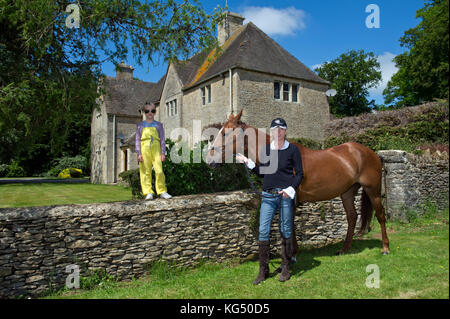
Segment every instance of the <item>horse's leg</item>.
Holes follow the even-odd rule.
[[[382,205],[382,200],[381,195],[379,191],[374,191],[374,189],[369,187],[363,187],[369,197],[373,207],[375,210],[377,219],[380,225],[382,236],[382,253],[387,254],[390,252],[389,247],[389,240],[387,234],[386,227],[385,222],[386,224],[386,218],[385,211]]]
[[[345,239],[344,244],[340,251],[336,254],[345,254],[350,250],[354,233],[355,228],[357,219],[357,213],[355,208],[354,203],[355,196],[360,186],[359,184],[354,184],[351,188],[341,195],[341,199],[346,213],[348,225],[347,234]]]

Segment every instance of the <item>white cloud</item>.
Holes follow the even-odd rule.
[[[263,31],[270,36],[277,36],[275,35],[288,36],[295,35],[297,31],[301,30],[306,28],[306,12],[291,6],[283,9],[278,9],[271,7],[260,7],[250,6],[243,9],[242,14],[246,19],[244,23],[251,21]]]
[[[386,88],[387,84],[392,77],[399,69],[395,66],[395,62],[393,62],[393,58],[397,55],[389,52],[385,52],[381,55],[377,56],[377,60],[380,64],[380,67],[382,75],[382,80],[380,84],[375,88],[368,89],[371,96],[381,96],[384,89]]]
[[[323,67],[321,66],[324,64],[316,64],[310,67],[312,68],[309,68],[313,71],[317,68]]]

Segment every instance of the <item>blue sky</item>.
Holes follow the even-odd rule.
[[[424,0],[323,0],[319,1],[257,0],[227,0],[230,11],[239,13],[248,19],[243,23],[251,21],[303,63],[312,69],[316,66],[328,61],[335,59],[340,55],[350,50],[363,50],[373,52],[377,57],[380,63],[383,76],[383,82],[378,88],[369,90],[377,104],[383,103],[382,91],[390,78],[396,71],[392,58],[406,50],[400,46],[399,39],[406,30],[417,25],[421,21],[415,18],[417,10],[424,7]],[[167,64],[138,66],[130,55],[129,59],[125,62],[135,67],[134,75],[143,81],[156,82],[166,73]],[[373,12],[366,12],[366,7],[371,4],[378,5],[380,21],[379,28],[367,28],[365,19]],[[211,13],[217,5],[225,6],[225,0],[219,1],[205,1],[200,1],[207,12]],[[114,66],[110,63],[104,63],[102,70],[107,76],[115,76]]]

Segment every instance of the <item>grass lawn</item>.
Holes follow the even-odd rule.
[[[87,183],[77,184],[47,183],[25,183],[21,184],[0,184],[0,208],[13,207],[41,206],[52,205],[78,204],[123,201],[131,199],[131,192],[130,188],[119,186],[91,184]]]
[[[302,249],[291,271],[291,279],[284,283],[277,282],[278,275],[270,278],[258,286],[251,285],[258,272],[258,263],[254,261],[239,262],[235,261],[220,264],[207,262],[195,268],[183,269],[168,265],[162,262],[152,266],[146,277],[126,282],[113,281],[110,276],[97,281],[93,288],[74,291],[61,291],[45,298],[57,298],[185,298],[225,299],[234,298],[245,299],[252,298],[283,299],[310,298],[396,298],[449,298],[449,212],[432,209],[424,216],[416,219],[410,224],[395,222],[388,223],[388,231],[391,251],[390,255],[382,255],[380,230],[377,222],[372,222],[373,231],[362,239],[354,241],[349,255],[335,256],[342,243],[316,249]],[[367,288],[366,283],[368,276],[373,274],[372,270],[366,271],[367,265],[376,265],[379,270],[379,288]],[[280,265],[280,258],[271,260],[271,272]],[[94,278],[82,278],[81,283],[92,282]]]

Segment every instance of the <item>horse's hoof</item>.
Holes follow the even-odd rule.
[[[388,251],[382,251],[382,255],[387,255],[391,252]]]
[[[346,252],[339,250],[341,251],[339,251],[335,254],[337,255],[340,256],[338,255],[342,255],[346,254]]]

